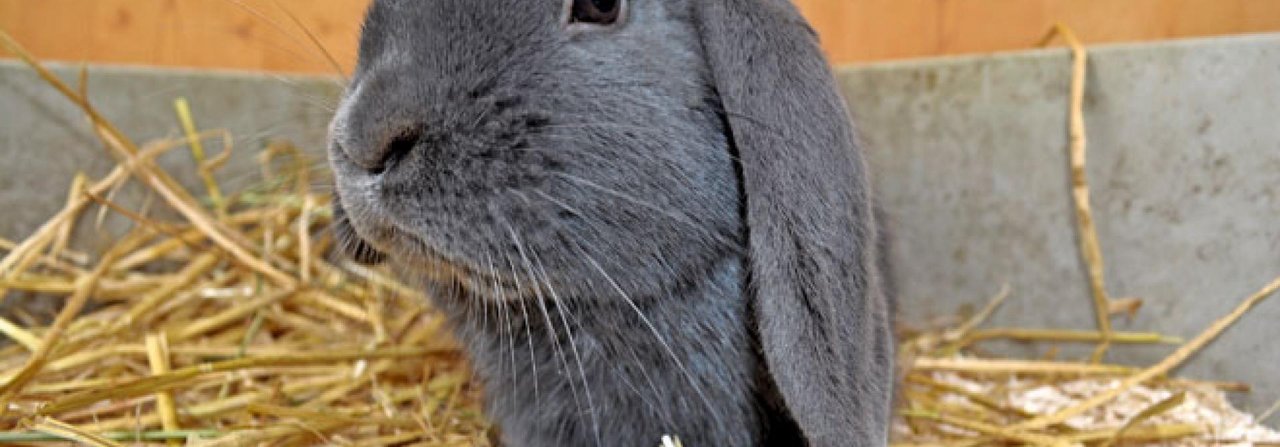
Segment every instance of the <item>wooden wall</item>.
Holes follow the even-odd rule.
[[[839,61],[862,61],[1023,49],[1036,45],[1055,22],[1067,23],[1087,43],[1152,40],[1195,36],[1280,31],[1280,1],[1272,0],[797,0],[821,33],[829,52]]]
[[[314,72],[330,71],[304,33],[269,0],[0,0],[0,24],[38,56],[51,59],[96,61],[192,67]],[[279,4],[296,15],[338,59],[349,66],[354,57],[359,24],[366,0],[278,0]]]
[[[1083,40],[1094,43],[1269,31],[1280,31],[1280,0],[795,0],[818,28],[833,59],[840,63],[1020,49],[1034,45],[1054,21],[1062,21],[1075,28]],[[311,72],[332,71],[298,27],[269,0],[0,0],[0,24],[38,55],[50,59],[198,67]],[[368,0],[278,0],[279,4],[296,15],[347,68],[351,65],[360,16]]]

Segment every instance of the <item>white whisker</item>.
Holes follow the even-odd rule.
[[[512,395],[515,395],[518,390],[518,376],[517,372],[515,338],[511,317],[509,310],[509,304],[506,298],[505,288],[500,286],[498,279],[498,273],[493,262],[492,258],[487,256],[487,261],[489,268],[494,289],[497,295],[497,302],[495,307],[498,311],[505,326],[505,331],[500,331],[507,337],[507,348],[509,352],[510,360],[510,376],[512,380]],[[499,344],[503,343],[501,335],[499,338]],[[502,368],[501,362],[499,362],[498,369]]]
[[[568,360],[561,346],[558,336],[546,305],[546,301],[543,295],[539,284],[533,284],[533,290],[535,295],[534,299],[542,315],[556,356],[561,364],[561,371],[564,376],[570,376]],[[518,235],[510,225],[506,224],[509,233],[525,266],[526,272],[531,281],[539,282],[523,244]],[[573,381],[569,381],[570,390],[575,402],[581,413],[581,398],[577,390],[577,386]]]
[[[708,409],[708,413],[717,419],[717,424],[721,423],[718,412],[698,383],[697,379],[676,354],[674,350],[652,322],[613,278],[584,248],[577,246],[578,250],[609,284],[614,290],[636,314],[657,340],[667,354],[686,377],[690,384]]]
[[[507,261],[514,280],[518,296],[515,300],[519,305],[521,315],[524,321],[527,342],[530,356],[534,385],[534,389],[535,401],[540,399],[537,361],[533,341],[531,325],[525,300],[521,298],[524,294],[523,287],[510,256],[507,256]]]
[[[735,245],[729,239],[700,224],[688,216],[670,211],[650,202],[632,196],[624,193],[598,184],[589,180],[563,172],[554,172],[555,175],[575,183],[593,188],[610,195],[639,205],[659,214],[667,217],[676,222],[684,224],[728,246]]]
[[[583,387],[588,406],[588,410],[591,418],[593,432],[597,445],[602,445],[598,418],[591,393],[582,358],[566,315],[568,311],[552,285],[543,263],[536,253],[532,253],[534,260],[538,265],[542,283],[547,287],[554,303],[569,341],[570,347],[578,365],[578,370]]]

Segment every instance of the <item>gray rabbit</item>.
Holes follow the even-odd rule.
[[[436,306],[447,313],[486,390],[486,410],[508,446],[655,446],[664,435],[679,436],[686,446],[885,446],[893,381],[893,344],[876,225],[865,167],[848,115],[813,32],[790,2],[777,0],[374,0],[360,42],[359,65],[331,128],[330,161],[336,175],[338,202],[335,233],[345,251],[363,263],[389,260],[428,289]]]

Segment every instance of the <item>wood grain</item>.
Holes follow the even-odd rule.
[[[1026,49],[1034,45],[1056,21],[1073,27],[1086,43],[1153,40],[1195,36],[1280,31],[1280,0],[795,0],[817,29],[834,61],[841,63]],[[275,0],[0,0],[0,24],[41,57],[61,60],[319,73],[333,71],[294,23],[275,6]],[[353,63],[360,18],[369,0],[278,0],[281,7],[294,12],[348,70]]]
[[[300,29],[270,0],[0,0],[0,23],[38,56],[51,59],[206,68],[225,68],[301,72],[333,72],[329,65]],[[325,7],[319,8],[310,0],[278,0],[280,6],[296,14],[345,67],[349,67],[354,59],[360,21],[367,0],[324,0]]]

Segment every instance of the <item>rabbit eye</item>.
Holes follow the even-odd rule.
[[[569,23],[579,23],[601,25],[611,25],[618,22],[625,7],[626,0],[569,0],[570,4],[569,11]]]

